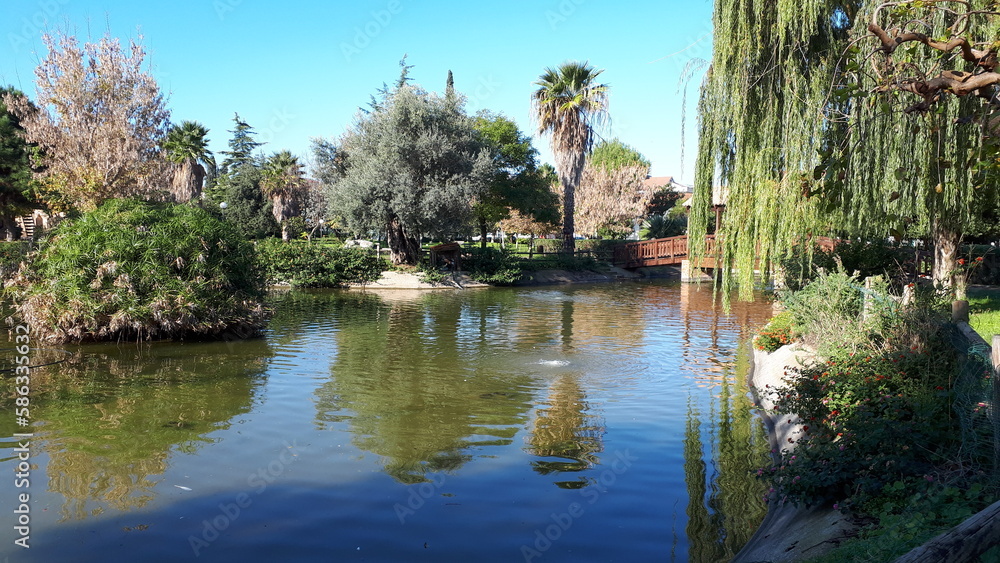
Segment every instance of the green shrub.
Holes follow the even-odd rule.
[[[31,243],[26,241],[16,241],[14,242],[0,242],[0,278],[9,279],[18,271],[20,264],[26,260]]]
[[[876,276],[882,276],[887,279],[893,279],[901,272],[900,265],[913,258],[913,250],[909,248],[902,248],[881,240],[865,241],[840,240],[832,250],[822,250],[818,246],[808,247],[801,245],[794,248],[790,256],[781,261],[782,284],[790,290],[798,290],[816,278],[820,269],[830,272],[839,270],[856,276],[860,279]]]
[[[509,251],[489,247],[484,249],[480,248],[472,248],[463,260],[463,269],[469,272],[470,276],[477,281],[494,285],[512,285],[522,277],[522,271],[519,260]]]
[[[208,212],[192,206],[112,199],[96,210],[59,225],[38,252],[30,268],[22,268],[9,289],[19,316],[43,339],[58,342],[153,338],[244,336],[256,334],[265,322],[263,277],[252,248],[231,225],[212,217]]]
[[[885,501],[875,516],[877,523],[862,530],[858,536],[841,544],[837,549],[819,558],[811,559],[811,563],[839,563],[845,561],[893,561],[920,545],[958,525],[989,504],[981,486],[977,483],[964,489],[921,480],[916,485],[897,481],[883,488]],[[997,561],[985,554],[979,561]]]
[[[780,495],[794,502],[809,505],[833,502],[869,513],[874,509],[871,503],[887,485],[896,481],[914,483],[935,472],[935,465],[949,461],[958,446],[954,438],[957,422],[952,411],[952,381],[956,372],[955,352],[943,334],[923,348],[880,355],[846,354],[790,373],[787,385],[769,390],[777,412],[796,414],[806,433],[792,452],[784,450],[780,464],[764,472],[773,482]]]
[[[310,243],[299,241],[285,242],[275,238],[258,241],[256,247],[269,282],[273,284],[286,283],[294,287],[341,287],[350,283],[365,283],[377,280],[388,267],[384,260],[375,255],[372,251],[358,248],[344,248],[331,245]]]
[[[787,311],[783,311],[771,319],[758,333],[754,341],[754,345],[757,349],[769,352],[773,352],[782,346],[791,343],[795,337],[793,330],[793,319],[791,313]]]
[[[887,281],[876,277],[869,289],[854,276],[839,272],[832,273],[820,272],[815,279],[799,291],[785,291],[778,293],[782,304],[795,320],[794,331],[801,334],[805,343],[815,349],[821,357],[829,357],[845,350],[857,352],[864,351],[877,352],[883,349],[892,349],[894,340],[914,339],[916,344],[937,329],[938,321],[949,307],[931,288],[916,287],[914,306],[904,313],[897,299],[889,294]]]
[[[650,216],[643,224],[640,233],[640,238],[644,240],[667,238],[682,235],[687,231],[687,215],[672,213],[673,214],[654,215]]]

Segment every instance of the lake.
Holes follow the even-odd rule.
[[[252,341],[104,344],[31,350],[31,427],[16,425],[13,365],[17,355],[12,335],[0,355],[8,384],[0,411],[0,517],[3,554],[12,562],[203,561],[721,561],[732,557],[753,533],[765,513],[764,486],[753,473],[768,463],[768,440],[746,391],[745,376],[752,357],[746,340],[771,315],[768,303],[734,303],[728,313],[713,299],[711,287],[660,282],[441,291],[292,291],[273,294],[274,316],[264,337]],[[29,550],[15,545],[18,495],[28,493]],[[18,454],[30,450],[30,470],[18,484]]]

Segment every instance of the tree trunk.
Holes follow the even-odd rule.
[[[411,265],[418,265],[420,258],[420,245],[419,238],[415,238],[407,235],[398,218],[394,217],[387,227],[387,237],[390,250],[390,254],[391,260],[394,265],[406,264]]]
[[[962,237],[961,233],[944,225],[936,219],[932,224],[931,232],[934,249],[934,257],[932,271],[932,275],[935,287],[941,288],[952,289],[958,286],[964,294],[964,280],[959,280],[959,284],[955,283],[956,270],[957,266],[958,252]],[[965,299],[963,297],[957,297],[957,299]]]
[[[575,224],[574,220],[575,206],[575,186],[565,182],[564,187],[564,200],[563,204],[564,208],[563,225],[562,236],[563,234],[563,251],[572,254],[575,250],[575,241],[574,236]]]
[[[200,198],[202,187],[206,172],[204,167],[191,159],[187,159],[175,168],[173,177],[171,183],[170,190],[173,201],[180,203],[185,203]]]
[[[479,223],[481,240],[480,243],[480,249],[487,249],[487,231],[488,227],[487,223],[485,219],[480,219]]]

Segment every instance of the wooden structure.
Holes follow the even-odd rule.
[[[683,261],[688,260],[688,235],[628,243],[614,249],[613,263],[617,266],[627,269],[656,266],[671,265],[680,265]],[[700,260],[697,268],[715,268],[715,236],[709,234],[706,238],[705,257]]]
[[[461,269],[461,254],[462,248],[460,244],[456,242],[450,242],[429,247],[430,261],[430,265],[435,268],[445,266],[450,270],[457,271]]]

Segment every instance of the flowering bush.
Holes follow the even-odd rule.
[[[791,314],[787,312],[782,312],[771,319],[760,331],[754,341],[754,345],[757,349],[769,352],[773,352],[782,346],[791,343],[795,337],[793,330],[793,320]]]
[[[844,507],[861,507],[890,483],[919,481],[934,472],[934,464],[948,458],[949,438],[957,423],[951,412],[951,381],[955,368],[955,354],[943,337],[922,347],[879,355],[848,354],[792,372],[787,384],[771,391],[776,410],[797,413],[805,434],[793,451],[783,451],[780,464],[757,473],[771,478],[779,494],[794,502],[809,505],[832,502]]]

